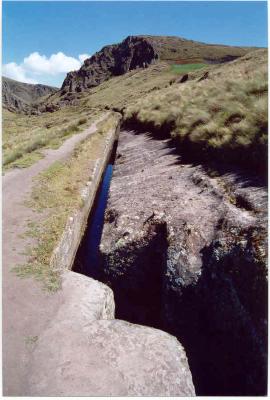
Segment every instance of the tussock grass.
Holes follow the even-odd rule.
[[[107,119],[99,124],[97,132],[76,146],[70,159],[64,162],[55,162],[46,170],[37,177],[28,206],[41,213],[41,221],[37,223],[31,223],[27,234],[35,239],[37,243],[35,247],[30,249],[30,262],[22,266],[16,267],[15,271],[19,277],[23,277],[32,276],[43,283],[45,289],[51,291],[56,291],[60,286],[60,278],[59,273],[51,269],[50,264],[50,260],[54,249],[57,245],[65,228],[69,216],[71,216],[76,209],[80,208],[83,204],[81,192],[87,181],[91,180],[96,161],[103,153],[108,132],[113,128],[117,126],[119,119],[119,114],[113,113]]]
[[[174,84],[170,87],[160,90],[147,96],[136,104],[129,106],[125,111],[125,117],[126,121],[149,126],[156,132],[168,131],[182,149],[201,159],[216,157],[220,160],[238,163],[246,167],[253,168],[261,172],[265,170],[267,158],[268,106],[267,95],[268,91],[267,62],[267,55],[266,51],[261,50],[231,63],[214,68],[210,73],[209,78],[199,82],[194,80],[181,85]]]

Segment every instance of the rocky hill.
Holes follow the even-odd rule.
[[[55,93],[59,89],[41,84],[29,84],[16,81],[6,77],[2,77],[2,97],[3,107],[10,111],[25,112],[30,110],[32,105],[44,96]]]
[[[63,83],[60,94],[64,95],[68,92],[80,92],[96,86],[113,76],[117,76],[138,68],[146,68],[151,64],[163,61],[174,64],[197,63],[220,63],[233,60],[255,49],[248,47],[237,47],[207,44],[203,43],[176,37],[158,36],[129,36],[119,44],[110,45],[105,47],[88,59],[87,59],[79,70],[68,73],[66,78]]]

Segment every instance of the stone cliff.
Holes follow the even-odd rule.
[[[106,46],[100,51],[96,53],[90,58],[86,60],[81,68],[77,71],[68,73],[63,83],[61,90],[61,94],[64,94],[68,92],[80,92],[84,90],[98,85],[113,76],[121,75],[131,70],[138,68],[146,67],[157,59],[158,55],[153,46],[150,42],[142,37],[135,37],[129,36],[124,41],[119,44]]]

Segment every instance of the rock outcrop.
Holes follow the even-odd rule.
[[[184,346],[187,353],[197,394],[204,395],[262,395],[266,393],[267,375],[267,312],[266,241],[267,191],[262,182],[244,174],[239,170],[228,170],[225,165],[215,169],[185,161],[179,156],[170,139],[155,140],[147,133],[137,135],[133,132],[123,131],[120,136],[100,247],[103,266],[99,279],[111,286],[115,294],[117,318],[162,329],[176,336]]]
[[[96,86],[113,76],[121,75],[131,70],[138,68],[146,67],[157,59],[158,55],[150,42],[142,37],[133,37],[129,36],[119,44],[106,46],[100,51],[96,53],[90,58],[86,60],[81,68],[77,71],[68,73],[64,81],[60,93],[65,94],[68,92],[80,92],[92,87]]]
[[[59,89],[52,87],[40,84],[30,84],[19,82],[2,76],[2,99],[3,107],[9,111],[22,112],[29,112],[34,111],[32,108],[33,104],[43,97],[54,93]]]
[[[64,299],[57,314],[43,334],[38,339],[33,350],[32,359],[29,372],[28,392],[26,394],[30,396],[158,396],[195,396],[192,379],[184,349],[176,339],[167,333],[147,327],[132,324],[114,319],[114,304],[112,291],[102,283],[73,272],[66,272],[63,277],[63,283],[62,290]]]

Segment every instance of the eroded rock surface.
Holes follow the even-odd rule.
[[[142,37],[135,37],[129,36],[124,41],[119,44],[111,45],[105,47],[100,51],[96,53],[90,58],[86,60],[81,68],[77,71],[68,73],[63,83],[61,90],[62,96],[68,92],[80,92],[92,87],[97,86],[105,80],[113,76],[121,75],[131,70],[138,68],[146,67],[155,60],[158,59],[158,55],[153,46],[148,40]]]
[[[129,131],[122,131],[120,137],[100,248],[103,261],[103,274],[99,277],[113,288],[116,301],[116,317],[122,319],[163,329],[177,336],[186,349],[197,394],[208,395],[261,395],[266,393],[267,315],[266,237],[267,190],[259,181],[243,175],[240,171],[229,172],[225,170],[209,174],[202,165],[184,163],[169,140],[155,140],[148,134],[137,134]]]
[[[34,396],[127,396],[134,395],[179,396],[183,395],[188,396],[195,394],[191,375],[184,349],[176,339],[167,333],[154,329],[133,324],[123,321],[114,320],[114,305],[112,291],[100,282],[72,272],[67,272],[64,277],[63,284],[63,292],[67,297],[59,309],[58,313],[48,328],[38,340],[33,351],[31,367],[29,373],[29,390],[27,395]]]

